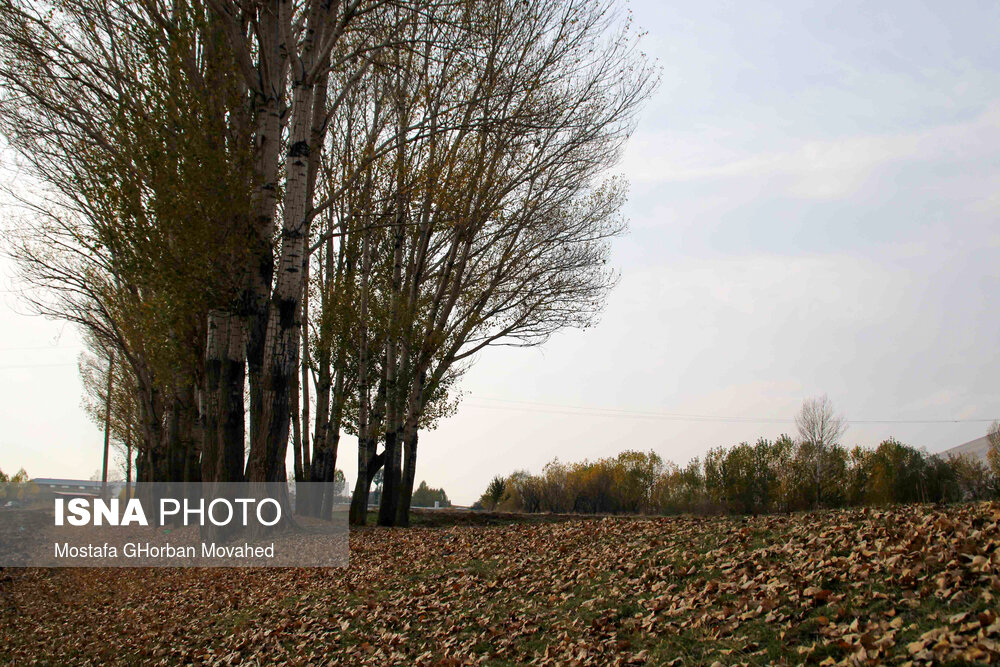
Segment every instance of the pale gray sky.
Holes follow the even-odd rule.
[[[626,448],[651,449],[680,464],[710,448],[793,430],[790,421],[804,397],[826,392],[851,420],[943,420],[999,417],[1000,262],[1000,6],[992,2],[779,3],[773,2],[633,2],[635,21],[649,32],[644,46],[665,68],[662,86],[646,110],[621,167],[631,183],[631,234],[617,242],[613,259],[623,276],[597,329],[558,335],[540,350],[495,349],[485,352],[462,384],[467,396],[457,415],[421,438],[417,476],[464,504],[475,500],[493,475],[521,468],[537,471],[550,459],[575,460],[616,454]],[[0,292],[0,468],[10,473],[24,465],[32,476],[87,476],[100,465],[101,433],[83,416],[75,362],[80,340],[70,327],[24,316],[13,295]],[[851,424],[846,443],[871,445],[890,435],[933,452],[984,435],[987,423]],[[345,437],[338,462],[353,480],[356,454],[353,438]],[[727,421],[667,418],[667,414],[726,417]],[[583,406],[622,411],[585,412],[559,406]],[[2,263],[7,290],[11,268]]]

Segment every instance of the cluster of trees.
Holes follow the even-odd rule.
[[[491,345],[537,345],[562,328],[591,326],[615,277],[606,264],[611,239],[622,232],[623,184],[608,177],[656,79],[631,27],[607,0],[304,0],[294,3],[277,0],[13,0],[0,4],[0,129],[20,163],[21,227],[12,244],[31,303],[39,313],[81,325],[89,348],[80,366],[89,395],[84,405],[135,463],[137,481],[283,482],[290,445],[295,481],[334,482],[341,434],[356,436],[359,474],[352,495],[351,521],[364,524],[373,476],[383,473],[379,524],[407,524],[420,432],[456,410],[455,384],[476,354]],[[334,493],[298,500],[299,510],[320,516],[330,511]]]
[[[24,468],[20,468],[13,476],[9,476],[0,469],[0,483],[15,483],[15,484],[28,482],[30,479]]]
[[[427,485],[426,481],[422,481],[417,489],[413,492],[412,501],[412,505],[416,507],[434,507],[436,502],[441,507],[450,507],[451,503],[446,493],[443,488],[432,488]]]
[[[727,449],[721,447],[711,450],[703,460],[695,458],[682,468],[651,452],[626,451],[614,457],[566,465],[556,460],[546,465],[539,476],[522,471],[493,479],[475,507],[502,511],[671,514],[678,513],[761,513],[915,502],[949,502],[1000,497],[1000,471],[969,455],[953,457],[930,455],[890,438],[873,448],[832,446],[824,458],[825,474],[819,487],[815,484],[813,452],[785,435],[775,440],[760,439],[754,444],[743,443]]]
[[[572,464],[553,461],[538,476],[522,471],[492,480],[476,507],[508,511],[606,513],[761,513],[917,502],[949,502],[1000,497],[1000,424],[992,425],[987,463],[976,457],[932,455],[889,438],[873,449],[857,446],[849,450],[836,442],[844,430],[843,420],[835,417],[826,397],[806,403],[798,420],[800,436],[796,441],[784,434],[775,440],[759,439],[756,443],[714,448],[703,459],[695,458],[682,468],[651,452],[626,451],[614,457]]]
[[[10,501],[23,501],[30,497],[37,489],[30,479],[24,468],[20,468],[14,475],[9,476],[0,469],[0,506]]]

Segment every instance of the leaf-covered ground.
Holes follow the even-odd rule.
[[[985,664],[1000,661],[1000,622],[996,611],[1000,585],[1000,505],[978,504],[939,508],[928,506],[746,518],[571,519],[554,522],[362,530],[352,535],[351,567],[340,570],[300,569],[141,570],[123,569],[6,570],[0,574],[0,661],[11,664],[371,664],[375,665],[666,664]]]

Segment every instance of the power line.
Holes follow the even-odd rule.
[[[496,405],[465,402],[468,406],[477,408],[575,416],[596,416],[695,422],[730,423],[756,423],[793,424],[796,420],[788,418],[710,415],[628,410],[624,409],[534,402],[483,396],[477,396],[479,400],[491,401],[508,405]],[[992,423],[995,418],[974,418],[972,419],[936,419],[914,420],[890,419],[846,419],[845,422],[851,424],[914,424],[975,423]],[[77,362],[63,362],[65,363],[0,365],[0,370],[76,366]],[[38,348],[5,348],[6,350],[29,349],[59,349],[50,347]]]
[[[628,417],[642,419],[654,419],[672,421],[711,422],[724,423],[765,423],[788,424],[794,423],[795,419],[767,417],[729,416],[641,411],[589,406],[565,405],[480,396],[477,399],[512,405],[501,405],[479,404],[470,401],[465,404],[479,408],[583,416]],[[978,418],[974,419],[936,419],[914,420],[890,419],[848,419],[844,421],[851,424],[927,424],[950,423],[988,423],[995,420],[991,418]]]

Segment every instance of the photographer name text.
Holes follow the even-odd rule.
[[[187,559],[199,557],[199,549],[192,545],[153,544],[142,542],[129,542],[121,546],[121,555],[127,558],[152,559]],[[233,559],[274,558],[274,542],[267,546],[257,546],[248,544],[238,545],[223,545],[201,542],[200,547],[200,558]],[[82,559],[114,559],[119,557],[119,546],[106,543],[73,545],[66,542],[58,543],[54,544],[55,558]]]

